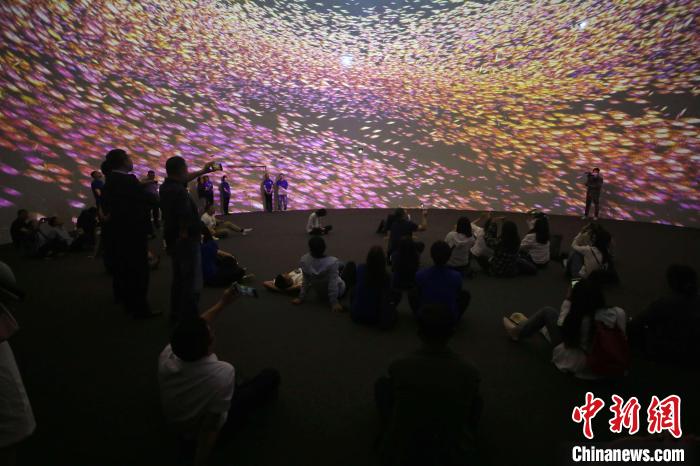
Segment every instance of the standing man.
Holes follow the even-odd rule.
[[[110,233],[113,237],[111,246],[113,250],[113,285],[116,300],[124,305],[127,313],[137,318],[147,318],[156,314],[150,308],[147,298],[149,280],[148,245],[148,236],[150,232],[150,211],[154,204],[135,175],[130,173],[133,169],[133,164],[128,154],[122,149],[112,149],[106,156],[104,167],[108,175],[105,183],[102,203],[105,214],[109,219]]]
[[[167,176],[160,188],[160,197],[164,223],[163,235],[167,252],[173,260],[173,277],[171,287],[171,322],[177,322],[186,317],[198,315],[198,302],[203,284],[201,260],[201,223],[197,205],[190,195],[186,185],[193,180],[213,170],[214,162],[207,163],[202,170],[190,174],[186,162],[181,156],[170,157],[166,162]]]
[[[278,179],[276,183],[278,194],[278,210],[283,211],[281,210],[287,211],[287,204],[288,200],[287,196],[288,192],[288,183],[283,174],[279,174]]]
[[[203,176],[203,182],[205,194],[205,211],[210,206],[214,204],[214,187],[213,183],[209,178],[209,176]]]
[[[265,211],[272,212],[273,206],[272,200],[274,183],[270,177],[269,173],[265,172],[261,185],[261,191],[263,198],[263,203]]]
[[[153,200],[154,204],[151,210],[152,220],[153,234],[155,234],[155,230],[160,229],[160,220],[161,218],[159,196],[159,184],[155,176],[155,172],[153,170],[149,170],[146,177],[142,181],[144,189]]]
[[[229,205],[231,193],[231,189],[226,176],[224,175],[221,179],[219,187],[220,194],[221,208],[223,215],[229,215]]]
[[[591,203],[595,203],[594,220],[598,220],[599,210],[599,201],[603,183],[603,179],[600,173],[600,169],[596,167],[590,172],[586,172],[586,185],[587,189],[585,211],[583,219],[587,219],[589,212]]]
[[[104,185],[105,185],[102,174],[98,171],[92,171],[91,174],[92,180],[91,184],[91,188],[95,201],[95,206],[99,209],[101,208]]]

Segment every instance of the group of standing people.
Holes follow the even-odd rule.
[[[288,206],[288,200],[289,184],[284,175],[279,173],[274,182],[267,171],[264,175],[260,186],[263,204],[265,211],[270,212],[274,210],[281,211],[286,211]]]

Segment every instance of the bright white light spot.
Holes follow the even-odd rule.
[[[579,28],[583,30],[584,29],[585,29],[588,24],[587,20],[584,20],[579,23]]]
[[[341,57],[341,62],[342,66],[347,67],[351,66],[353,63],[353,57],[350,55],[345,55]]]

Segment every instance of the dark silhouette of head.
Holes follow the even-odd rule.
[[[214,339],[207,321],[198,316],[191,316],[179,322],[173,331],[171,337],[171,346],[174,354],[180,359],[187,362],[192,362],[197,361],[211,354],[211,349]]]
[[[312,257],[316,258],[320,258],[324,257],[326,248],[326,244],[323,238],[319,236],[314,236],[309,239],[308,243],[309,251]]]
[[[449,260],[451,255],[451,247],[444,241],[440,240],[433,243],[430,251],[431,257],[433,261],[436,266],[445,266]]]

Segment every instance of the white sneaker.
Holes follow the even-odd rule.
[[[598,219],[597,215],[596,217],[595,215],[593,218],[594,221],[597,221]]]
[[[217,241],[221,239],[220,238],[216,236],[212,236],[212,239]]]
[[[580,217],[582,218],[580,219],[586,220],[588,217],[586,215],[584,215]]]
[[[244,228],[241,233],[244,237],[245,236],[249,233],[253,231],[253,228]]]

